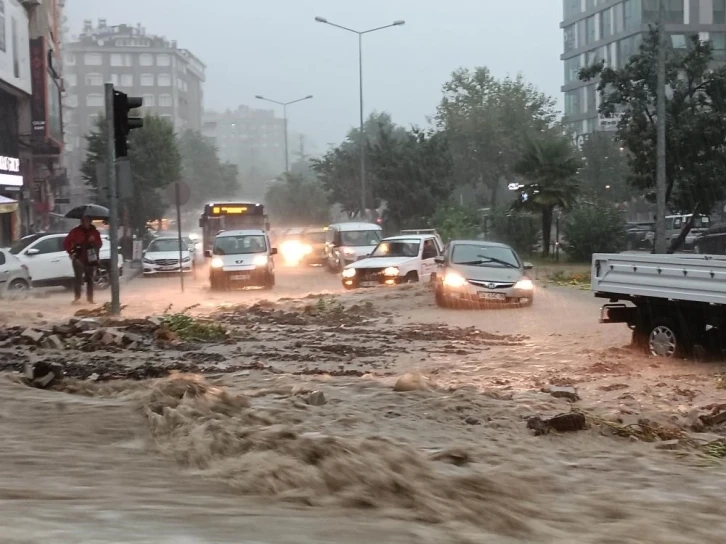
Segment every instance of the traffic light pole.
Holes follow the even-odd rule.
[[[117,189],[115,161],[115,135],[114,112],[114,85],[106,82],[105,87],[106,130],[107,138],[106,163],[109,194],[109,227],[110,251],[110,268],[111,306],[111,314],[117,316],[120,312],[120,295],[118,261],[118,212]]]

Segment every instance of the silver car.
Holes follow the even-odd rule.
[[[534,285],[526,272],[534,267],[530,264],[522,262],[516,252],[508,245],[490,242],[489,241],[451,241],[444,250],[444,254],[436,259],[438,265],[436,277],[432,279],[437,304],[442,307],[453,305],[457,302],[467,305],[476,304],[488,305],[513,303],[528,306],[533,303]]]
[[[28,267],[19,261],[20,260],[7,249],[0,249],[0,295],[5,298],[12,298],[26,294],[31,289],[32,281]]]

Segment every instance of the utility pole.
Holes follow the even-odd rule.
[[[120,294],[118,260],[118,210],[115,160],[116,156],[115,129],[115,99],[113,83],[105,83],[105,107],[107,139],[106,160],[106,173],[109,192],[109,228],[110,250],[110,276],[111,298],[111,315],[118,315],[120,311]]]
[[[657,140],[656,155],[656,216],[654,254],[665,254],[667,250],[666,229],[666,194],[667,190],[666,149],[666,46],[668,38],[665,29],[665,9],[664,0],[659,0],[658,23],[658,29],[657,80],[656,136]]]

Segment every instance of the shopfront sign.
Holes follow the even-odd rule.
[[[0,155],[0,186],[22,187],[23,183],[23,178],[20,172],[20,162],[19,158]]]

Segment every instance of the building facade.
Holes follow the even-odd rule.
[[[52,221],[53,194],[66,183],[65,172],[62,164],[63,136],[63,121],[60,108],[62,85],[60,58],[60,26],[63,5],[60,0],[0,0],[0,243],[5,245],[30,231],[32,227],[49,227]]]
[[[202,133],[215,143],[221,160],[237,165],[246,192],[250,198],[263,199],[267,186],[267,182],[283,173],[285,169],[284,142],[285,134],[284,119],[276,117],[274,110],[253,109],[247,106],[240,106],[235,110],[228,110],[224,112],[205,111]]]
[[[565,120],[577,135],[587,134],[603,130],[614,130],[618,120],[601,118],[597,112],[599,101],[596,83],[579,81],[578,74],[580,69],[602,60],[614,68],[621,68],[632,55],[638,52],[644,35],[658,19],[659,0],[564,0],[563,21],[561,25],[564,36],[564,52],[561,58],[564,64],[564,83],[562,90],[564,97]],[[711,40],[716,60],[726,60],[726,0],[664,0],[666,29],[670,36],[673,47],[686,48],[689,36],[697,35],[703,40]]]
[[[64,110],[66,114],[66,153],[68,172],[74,194],[81,193],[85,187],[79,170],[85,158],[85,136],[95,129],[97,120],[104,112],[104,84],[110,82],[119,90],[130,95],[143,97],[142,113],[158,115],[172,122],[177,132],[189,129],[202,130],[203,84],[205,80],[205,65],[189,51],[178,47],[177,42],[149,34],[139,25],[108,26],[105,20],[99,20],[96,26],[87,19],[80,35],[66,45],[64,58],[66,93],[64,97]]]

